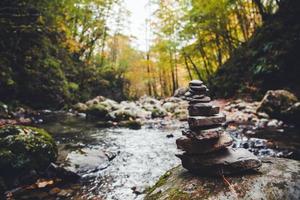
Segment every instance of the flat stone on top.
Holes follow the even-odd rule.
[[[193,129],[199,127],[211,126],[221,124],[225,122],[226,120],[226,119],[225,115],[224,115],[220,113],[220,114],[215,115],[211,116],[190,116],[188,117],[188,121],[189,127]]]
[[[199,86],[203,85],[203,81],[199,80],[192,80],[191,82],[190,80],[189,86]]]

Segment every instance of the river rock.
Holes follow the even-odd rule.
[[[269,90],[265,95],[261,102],[260,103],[257,109],[257,112],[263,112],[267,113],[270,117],[277,118],[281,119],[285,117],[284,111],[295,104],[298,100],[296,96],[293,94],[285,90]]]
[[[180,166],[173,168],[160,178],[158,182],[153,187],[149,189],[144,200],[161,200],[170,199],[174,200],[193,199],[216,199],[229,200],[242,199],[246,200],[263,199],[281,199],[298,200],[300,195],[300,161],[276,158],[266,158],[268,159],[263,159],[261,167],[257,173],[247,173],[242,176],[235,176],[222,178],[221,176],[215,177],[204,177],[196,176]]]
[[[188,119],[188,123],[190,127],[191,128],[193,129],[198,127],[202,128],[201,127],[217,125],[224,123],[226,120],[226,119],[225,115],[221,114],[216,114],[218,115],[208,116],[190,116]]]
[[[219,113],[220,109],[219,107],[215,106],[214,106],[210,104],[199,103],[199,104],[190,105],[188,108],[189,114],[191,116],[198,116],[200,115],[205,116],[209,116],[214,115]]]
[[[196,138],[189,138],[185,136],[182,137],[176,140],[176,143],[178,148],[183,150],[187,153],[192,154],[203,154],[219,150],[231,145],[233,142],[232,138],[227,134],[222,133],[217,139],[203,140],[199,140]]]
[[[221,133],[222,133],[225,131],[221,128],[213,128],[215,129],[201,130],[189,130],[191,129],[184,130],[183,129],[182,134],[190,138],[195,138],[199,140],[205,140],[216,139],[220,137]]]

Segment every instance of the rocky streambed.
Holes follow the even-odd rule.
[[[57,164],[80,175],[80,179],[73,183],[62,180],[38,180],[34,186],[29,186],[13,189],[6,193],[10,199],[55,199],[59,198],[74,199],[142,199],[159,178],[168,170],[178,165],[181,161],[174,156],[177,152],[175,141],[181,134],[181,130],[188,125],[185,119],[186,104],[183,100],[175,99],[163,101],[149,99],[143,99],[140,103],[126,102],[113,106],[108,105],[110,101],[106,101],[107,105],[103,107],[108,110],[105,115],[114,116],[120,116],[129,121],[133,119],[139,121],[142,125],[140,129],[135,130],[118,126],[119,120],[112,121],[113,126],[103,128],[102,120],[99,127],[99,120],[86,119],[84,114],[80,112],[57,112],[45,111],[35,119],[37,125],[51,133],[58,145],[58,155]],[[214,102],[220,106],[227,116],[227,121],[224,126],[234,139],[233,147],[246,148],[261,158],[276,157],[289,158],[299,160],[300,139],[299,128],[274,118],[264,112],[257,112],[260,102],[249,103],[241,100],[231,101],[218,100]],[[168,110],[164,115],[157,117],[157,111],[162,109]],[[287,159],[286,163],[298,162]],[[93,105],[106,100],[97,101]],[[108,115],[112,111],[115,115]],[[136,116],[140,113],[144,116]],[[116,115],[120,111],[121,115]]]
[[[58,197],[62,198],[85,199],[143,199],[146,193],[149,189],[159,178],[163,174],[168,170],[180,164],[180,160],[174,156],[177,152],[175,142],[175,140],[181,136],[181,129],[187,126],[187,122],[172,119],[166,120],[158,119],[145,121],[141,129],[135,130],[124,128],[98,128],[97,123],[73,116],[67,113],[53,113],[43,117],[44,123],[39,126],[52,133],[58,144],[59,152],[58,163],[62,166],[79,174],[81,177],[78,182],[73,183],[53,185],[49,184],[43,188],[35,189],[28,189],[21,193],[17,194],[16,199],[54,199]],[[273,140],[277,138],[276,131],[272,133],[276,135],[273,139],[260,139],[255,136],[262,133],[255,132],[269,129],[268,126],[254,129],[256,125],[243,123],[241,124],[232,123],[227,125],[227,129],[231,130],[231,134],[234,138],[234,147],[241,147],[246,148],[253,152],[260,157],[295,157],[296,153],[288,144],[295,143],[295,150],[299,144],[299,134],[286,132],[284,128],[282,134],[291,134],[295,136],[286,141],[283,146],[273,145]],[[251,131],[251,134],[246,134],[247,131]]]

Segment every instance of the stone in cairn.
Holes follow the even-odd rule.
[[[214,175],[227,174],[233,174],[253,169],[258,169],[261,165],[260,160],[250,152],[244,149],[233,149],[228,146],[232,145],[233,141],[229,134],[222,128],[222,124],[226,121],[226,117],[220,111],[219,107],[214,106],[211,102],[211,98],[207,94],[209,91],[202,81],[198,80],[194,80],[189,83],[189,91],[184,95],[189,102],[189,108],[188,106],[189,115],[188,119],[189,129],[183,131],[183,137],[176,140],[177,147],[183,151],[183,153],[175,155],[181,159],[183,167],[194,173]]]

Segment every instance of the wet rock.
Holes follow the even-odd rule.
[[[130,189],[132,190],[134,194],[139,195],[143,194],[144,192],[144,188],[143,187],[135,186]]]
[[[91,106],[86,110],[87,118],[94,119],[98,119],[102,120],[106,119],[109,112],[107,108],[106,107],[102,105],[96,104]]]
[[[122,127],[126,127],[127,128],[136,130],[141,129],[142,125],[140,121],[134,120],[130,120],[126,121],[122,121],[118,123],[118,126]]]
[[[50,163],[55,161],[57,156],[57,148],[55,143],[51,136],[47,132],[42,129],[32,127],[22,126],[16,126],[8,125],[0,128],[0,175],[16,174],[29,172],[31,170],[41,170],[46,168]]]
[[[173,134],[169,134],[165,136],[168,138],[173,138],[175,136]]]
[[[52,162],[46,170],[46,173],[49,178],[57,177],[62,179],[64,181],[68,182],[72,182],[77,181],[80,177],[79,175],[71,171],[57,165],[53,163]]]
[[[284,114],[283,112],[293,105],[298,101],[297,97],[293,94],[285,90],[271,90],[266,93],[266,94],[260,103],[260,104],[257,109],[258,112],[263,112],[267,113],[270,117],[274,118],[278,118],[280,119],[284,118]]]
[[[227,177],[223,178],[219,175],[218,177],[201,177],[191,174],[180,166],[172,169],[166,173],[168,176],[164,175],[156,185],[149,189],[144,200],[150,200],[154,199],[158,200],[169,199],[177,200],[182,199],[284,199],[295,200],[299,199],[300,194],[300,190],[299,186],[300,182],[300,162],[295,160],[272,158],[262,160],[262,165],[258,173],[251,173],[240,176]]]

